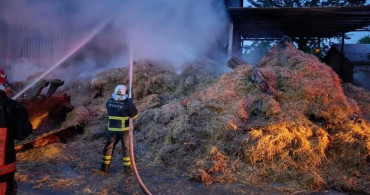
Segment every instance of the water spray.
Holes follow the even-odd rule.
[[[133,120],[131,117],[129,120],[129,145],[131,164],[132,166],[136,177],[139,183],[140,187],[146,195],[152,195],[151,193],[146,187],[142,181],[137,169],[135,161],[133,143],[134,139],[133,138]],[[132,90],[132,86],[133,68],[133,54],[131,46],[130,45],[129,52],[129,98],[131,98]]]
[[[60,65],[68,59],[80,49],[85,45],[98,33],[99,33],[108,22],[110,20],[106,20],[98,26],[84,39],[78,44],[69,52],[51,67],[45,72],[22,90],[11,99],[15,99],[21,95],[26,91],[33,86],[44,77]]]
[[[131,47],[130,45],[129,52],[129,98],[133,97],[131,96],[132,92],[132,85],[133,69],[133,52]]]

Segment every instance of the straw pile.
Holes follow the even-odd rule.
[[[187,67],[179,74],[167,66],[151,61],[140,61],[134,64],[133,98],[140,112],[135,124],[135,144],[136,155],[152,164],[158,163],[177,168],[190,174],[191,178],[209,185],[215,182],[224,183],[235,181],[257,184],[280,182],[298,189],[321,190],[332,189],[370,193],[369,173],[370,147],[369,100],[345,94],[339,78],[331,68],[321,62],[314,56],[301,52],[290,43],[286,43],[286,47],[282,48],[277,45],[262,59],[258,66],[269,84],[272,95],[262,92],[258,84],[253,82],[251,78],[255,67],[248,65],[237,66],[233,71],[220,76],[215,69],[212,61],[199,61]],[[128,84],[128,77],[121,77],[129,72],[125,68],[106,71],[100,74],[90,83],[80,86],[80,90],[95,93],[73,93],[74,86],[68,90],[76,95],[74,105],[82,105],[87,107],[92,118],[84,136],[93,137],[101,133],[106,124],[106,115],[105,104],[116,85],[121,83]],[[360,91],[365,95],[360,97],[370,97],[367,91]],[[359,90],[345,86],[346,91]]]
[[[366,192],[370,192],[367,186],[369,174],[370,130],[368,121],[361,119],[362,112],[369,112],[359,108],[356,100],[345,95],[338,77],[331,68],[319,61],[316,57],[303,53],[288,43],[285,50],[275,46],[260,63],[258,67],[265,76],[274,95],[269,95],[262,92],[257,84],[250,80],[254,67],[246,65],[238,67],[233,71],[222,76],[216,83],[206,86],[185,97],[180,101],[158,104],[154,108],[142,109],[141,117],[137,120],[137,135],[139,147],[143,147],[148,158],[172,166],[187,170],[194,179],[203,181],[207,184],[214,182],[230,182],[236,179],[235,173],[248,182],[255,184],[263,182],[284,182],[300,188],[318,190],[330,188]],[[260,102],[262,102],[261,112],[257,112]],[[353,170],[357,175],[357,179],[353,177]],[[253,174],[247,170],[254,170]],[[357,183],[352,180],[361,181]]]

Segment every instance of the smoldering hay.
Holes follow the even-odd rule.
[[[134,65],[133,100],[139,109],[139,117],[135,123],[135,145],[136,155],[150,164],[160,164],[177,168],[189,174],[191,178],[209,185],[213,183],[226,183],[235,181],[255,185],[260,185],[275,182],[285,183],[298,189],[315,190],[331,189],[369,193],[370,130],[369,115],[364,102],[358,103],[359,98],[344,92],[338,75],[329,67],[314,56],[300,51],[289,42],[284,49],[275,45],[256,67],[264,74],[273,95],[264,93],[251,77],[256,66],[242,65],[227,73],[221,74],[215,71],[216,62],[208,60],[199,60],[189,65],[179,74],[174,70],[158,61],[148,60],[137,61]],[[128,83],[126,67],[101,72],[91,83],[74,83],[66,92],[71,95],[75,105],[86,106],[93,114],[89,121],[94,121],[95,128],[87,126],[85,136],[94,136],[104,129],[106,116],[105,103],[117,83]],[[364,95],[369,96],[369,92],[361,91]],[[79,90],[75,91],[77,85]]]

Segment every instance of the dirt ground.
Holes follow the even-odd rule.
[[[73,194],[128,194],[132,195],[145,194],[141,189],[134,174],[127,175],[123,170],[118,154],[114,156],[110,172],[107,176],[99,170],[101,161],[100,158],[103,144],[95,145],[95,143],[104,142],[102,137],[97,138],[94,142],[87,142],[85,146],[91,149],[96,155],[96,159],[91,159],[89,154],[85,153],[86,148],[80,151],[75,146],[77,141],[84,138],[81,134],[66,143],[57,143],[46,146],[42,148],[37,148],[18,153],[18,168],[16,176],[18,183],[18,194],[68,195]],[[203,183],[190,180],[188,175],[170,167],[149,165],[152,163],[140,160],[140,156],[137,156],[137,166],[142,180],[148,189],[153,194],[177,194],[182,195],[191,194],[213,194],[217,195],[232,194],[311,194],[311,191],[301,190],[295,188],[279,182],[255,186],[245,183],[235,182],[227,184],[214,184],[207,186]],[[340,194],[339,192],[331,191],[321,191],[314,194]],[[35,159],[27,159],[31,155]],[[117,147],[117,154],[121,148]]]
[[[134,174],[129,175],[123,172],[122,165],[120,161],[120,146],[116,147],[117,154],[114,156],[109,175],[103,173],[99,170],[101,161],[100,157],[102,150],[104,138],[100,136],[91,140],[85,140],[83,149],[79,150],[80,142],[84,139],[84,135],[78,135],[66,143],[56,143],[48,145],[42,148],[36,148],[18,153],[18,168],[16,176],[18,183],[18,190],[19,194],[117,194],[144,194],[139,185]],[[190,180],[189,176],[170,167],[158,166],[150,165],[150,162],[141,161],[139,156],[137,156],[137,166],[142,180],[152,194],[258,194],[280,194],[286,192],[295,192],[298,190],[286,188],[281,189],[277,188],[264,189],[259,187],[253,187],[247,184],[235,183],[224,185],[219,184],[207,186],[202,183]],[[92,160],[91,155],[96,156],[96,158]]]

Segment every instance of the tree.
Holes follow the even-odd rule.
[[[253,7],[302,7],[304,2],[305,1],[299,0],[248,0],[248,1],[252,6]],[[317,0],[313,0],[315,1]]]
[[[322,1],[321,6],[360,6],[365,4],[366,2],[366,0],[339,0],[341,1],[335,0],[328,0],[323,2]]]
[[[370,35],[368,35],[363,37],[357,42],[360,44],[370,44]]]

